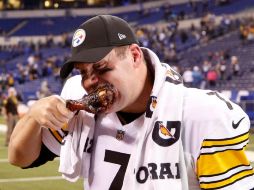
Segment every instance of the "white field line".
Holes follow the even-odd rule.
[[[8,159],[0,159],[0,163],[3,163],[8,162]]]
[[[5,179],[0,179],[0,183],[6,183],[21,182],[25,182],[38,181],[53,180],[59,180],[64,179],[60,176],[50,176],[48,177],[39,177],[25,178],[21,178]]]
[[[5,133],[7,130],[7,126],[2,124],[0,124],[0,132],[1,132]]]

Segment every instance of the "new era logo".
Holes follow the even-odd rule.
[[[119,33],[118,32],[118,36],[120,40],[127,38],[126,37],[126,35]]]

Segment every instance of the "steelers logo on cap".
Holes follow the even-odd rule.
[[[78,45],[82,44],[82,42],[84,42],[86,35],[86,34],[85,30],[81,29],[80,29],[76,30],[76,31],[73,36],[72,42],[72,46],[75,47],[80,46]]]

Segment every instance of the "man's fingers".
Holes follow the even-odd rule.
[[[56,106],[58,111],[60,114],[68,119],[72,118],[74,114],[75,113],[71,112],[67,107],[66,109],[66,104],[64,100],[60,99],[60,100],[57,104]]]
[[[58,124],[54,121],[51,119],[49,118],[46,120],[37,121],[41,124],[40,125],[44,127],[53,129],[58,130],[60,128],[60,124]]]
[[[69,119],[68,117],[61,115],[63,114],[57,113],[53,113],[53,119],[54,123],[59,124],[59,122],[62,126],[64,123],[68,123]]]

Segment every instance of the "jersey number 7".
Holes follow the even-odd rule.
[[[233,110],[233,107],[229,101],[227,101],[223,98],[216,92],[213,91],[211,92],[206,93],[209,95],[214,95],[221,100],[226,103],[227,106],[229,110]]]
[[[115,164],[119,164],[120,166],[119,170],[118,171],[109,188],[109,190],[121,189],[122,187],[125,174],[128,164],[130,156],[130,154],[127,154],[119,152],[108,150],[106,150],[105,153],[104,161],[109,162]]]

